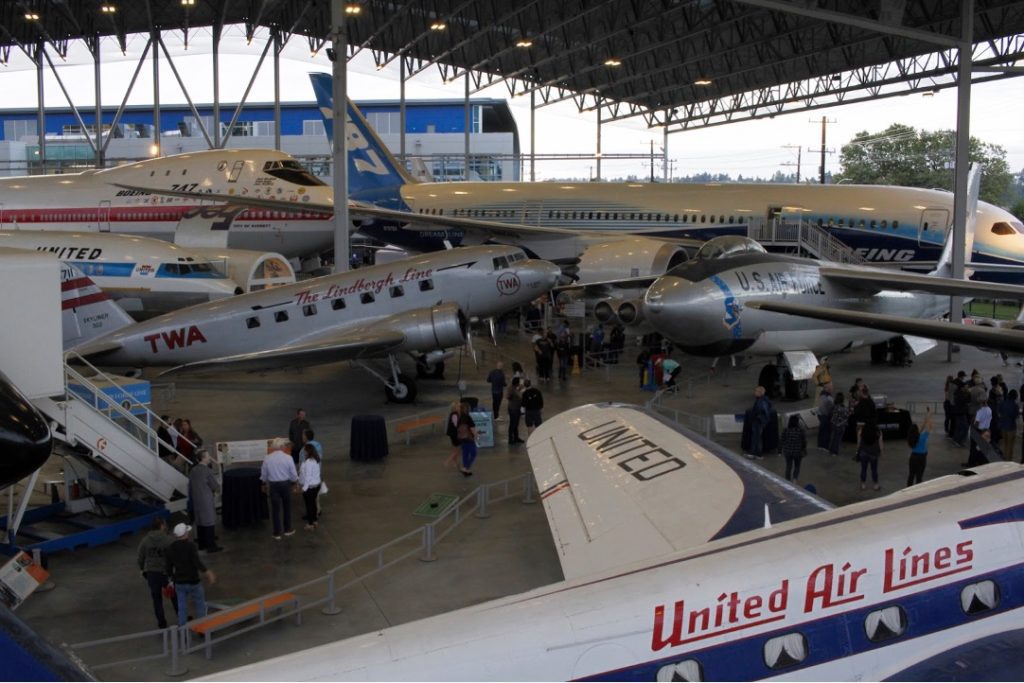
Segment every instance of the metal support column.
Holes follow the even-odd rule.
[[[536,160],[535,151],[536,134],[535,127],[535,116],[536,110],[535,99],[536,89],[531,89],[530,94],[530,178],[531,182],[536,182],[535,167]]]
[[[100,50],[100,37],[97,33],[94,38],[93,54],[94,62],[95,120],[93,140],[95,141],[95,158],[94,163],[96,168],[103,168],[105,161],[105,149],[102,143],[102,133],[103,125],[101,95],[101,73]]]
[[[596,164],[596,173],[595,180],[599,182],[601,179],[601,161],[602,149],[601,145],[602,117],[602,109],[600,101],[598,101],[597,112],[597,121],[596,152],[595,156]]]
[[[219,91],[219,48],[221,36],[220,26],[216,26],[213,31],[212,50],[212,76],[213,102],[212,117],[213,139],[215,148],[220,148],[221,142],[220,104]]]
[[[464,97],[464,180],[470,181],[470,132],[471,121],[470,98],[470,75],[468,69],[464,75],[465,86]]]
[[[46,161],[45,127],[46,119],[45,113],[43,69],[45,42],[41,40],[36,44],[36,52],[35,56],[37,77],[37,121],[39,148],[38,156],[41,167],[45,169]]]
[[[347,37],[345,23],[345,0],[331,0],[331,32],[332,48],[334,55],[332,63],[333,89],[333,107],[332,118],[334,135],[332,147],[333,157],[334,229],[334,253],[335,257],[334,272],[348,271],[350,254],[350,225],[347,201],[348,173],[347,150]]]
[[[406,93],[405,89],[406,85],[406,61],[404,55],[400,55],[399,59],[400,65],[399,84],[400,90],[399,107],[400,139],[400,158],[404,166],[408,167],[406,155]]]
[[[951,237],[953,246],[951,264],[953,278],[963,278],[965,265],[964,247],[966,238],[967,200],[969,162],[971,77],[974,7],[974,0],[964,0],[961,6],[961,40],[958,51],[957,120],[954,191],[954,218]],[[963,297],[950,297],[950,323],[960,325],[962,318]],[[947,348],[947,360],[952,361],[952,343]]]
[[[282,46],[280,31],[275,27],[272,34],[273,38],[273,67],[274,89],[274,149],[280,151],[281,149],[281,115],[280,92],[280,54]]]
[[[154,156],[162,156],[161,135],[160,98],[159,90],[160,86],[159,71],[159,30],[157,27],[151,33],[153,77],[153,144],[155,152]]]

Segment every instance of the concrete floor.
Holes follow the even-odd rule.
[[[457,396],[458,359],[448,362],[447,381],[423,381],[416,406],[385,406],[379,381],[345,365],[263,375],[229,375],[177,380],[173,396],[155,391],[156,411],[189,418],[207,443],[284,435],[296,407],[304,407],[325,451],[325,479],[330,485],[320,529],[274,542],[267,524],[242,531],[217,530],[226,551],[206,558],[220,580],[206,591],[208,601],[233,604],[323,576],[327,570],[416,528],[428,521],[411,513],[431,492],[464,495],[480,484],[521,475],[530,471],[526,448],[505,446],[505,422],[498,422],[496,448],[483,450],[470,480],[442,464],[451,449],[443,434],[422,433],[408,446],[392,438],[390,456],[382,463],[353,463],[347,457],[350,415],[369,411],[391,418],[444,407]],[[189,678],[537,587],[562,578],[542,506],[508,501],[494,505],[489,519],[470,518],[438,547],[436,562],[406,560],[378,575],[358,582],[339,596],[340,615],[326,617],[314,609],[304,614],[302,627],[285,621],[218,645],[210,662],[197,653],[186,657]],[[55,643],[72,643],[143,631],[156,627],[146,588],[135,567],[138,535],[105,547],[57,554],[48,559],[56,588],[34,595],[17,614],[42,635]],[[954,364],[946,363],[944,348],[932,350],[909,367],[870,366],[868,349],[831,356],[836,386],[846,389],[856,376],[865,378],[873,393],[884,393],[895,403],[941,401],[944,376],[959,369],[979,369],[986,378],[1002,371],[1010,386],[1020,385],[1019,368],[1004,368],[998,357],[965,347]],[[838,505],[898,491],[905,483],[908,448],[903,441],[888,441],[881,463],[882,492],[859,490],[859,466],[845,453],[836,459],[816,452],[812,434],[800,484],[813,483],[821,496]],[[664,406],[702,415],[743,412],[748,406],[762,362],[709,374],[706,359],[685,359],[686,373],[696,378],[692,394],[666,399]],[[631,346],[620,365],[572,376],[567,384],[542,385],[548,418],[576,404],[611,400],[642,404],[652,396],[638,389]],[[465,394],[486,397],[490,393],[483,380],[498,356],[521,360],[532,374],[532,356],[527,341],[510,334],[497,350],[478,340],[479,368],[464,362]],[[956,472],[966,455],[942,436],[941,413],[930,446],[927,479]],[[104,680],[159,680],[168,678],[162,661],[98,671]],[[155,634],[145,641],[80,654],[87,663],[135,656],[160,645]],[[781,457],[764,458],[764,467],[781,474]],[[810,405],[810,401],[777,404],[780,412]],[[737,435],[716,439],[728,448],[738,449]]]

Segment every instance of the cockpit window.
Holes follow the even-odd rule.
[[[266,162],[263,167],[263,172],[272,176],[297,185],[308,186],[325,186],[325,184],[309,172],[298,161],[291,159],[286,160],[276,160]]]
[[[155,277],[167,277],[200,278],[221,279],[226,277],[219,272],[215,270],[209,262],[196,262],[192,262],[164,263],[159,266]]]
[[[767,253],[763,246],[754,240],[743,236],[733,235],[726,235],[711,239],[700,247],[696,255],[697,260],[712,260],[745,253],[757,253],[762,254]]]
[[[1007,222],[1000,221],[993,224],[991,232],[996,235],[1011,235],[1017,233],[1024,232],[1021,228],[1021,224],[1019,223],[1015,226]]]
[[[493,262],[494,270],[500,270],[508,268],[510,259],[504,256],[493,258]]]

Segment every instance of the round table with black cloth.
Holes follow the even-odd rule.
[[[239,467],[225,470],[223,474],[222,503],[222,523],[225,528],[230,529],[253,525],[269,518],[269,511],[267,498],[261,490],[260,469],[253,467]]]
[[[389,451],[386,426],[384,417],[379,415],[362,414],[353,416],[351,420],[350,443],[350,458],[354,461],[374,461],[379,460],[387,456]]]

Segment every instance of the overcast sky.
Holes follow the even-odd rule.
[[[796,149],[783,149],[783,145],[803,146],[803,177],[816,174],[818,157],[807,150],[820,148],[820,119],[828,117],[827,148],[835,150],[826,160],[828,171],[839,172],[838,150],[859,131],[879,132],[895,122],[929,130],[955,128],[956,89],[945,89],[933,96],[909,95],[673,134],[669,138],[669,154],[676,176],[706,171],[769,177],[777,170],[794,171],[783,163],[796,161]],[[1019,77],[976,86],[972,92],[971,133],[983,141],[1004,147],[1011,171],[1024,170],[1024,79]],[[581,115],[571,102],[537,109],[537,153],[594,153],[596,143],[596,117],[589,113]],[[210,39],[207,30],[192,30],[187,52],[180,33],[164,33],[164,40],[196,103],[212,102]],[[266,39],[259,36],[247,47],[240,27],[228,27],[221,45],[221,102],[240,100]],[[331,70],[324,52],[312,58],[305,40],[297,36],[285,48],[281,62],[282,101],[310,101],[314,98],[306,73]],[[146,41],[142,36],[131,36],[124,57],[113,40],[104,41],[103,105],[111,108],[119,105]],[[349,94],[356,99],[398,99],[398,62],[378,72],[368,52],[349,64]],[[0,67],[3,107],[35,107],[36,101],[35,67],[22,53],[11,50],[11,63]],[[602,127],[603,153],[648,153],[651,139],[659,149],[663,139],[661,129],[647,129],[640,118]],[[79,107],[92,107],[94,95],[91,58],[84,46],[74,45],[66,63],[53,56],[64,84]],[[464,86],[461,80],[445,85],[434,67],[406,83],[408,99],[462,98]],[[555,176],[589,176],[593,160],[538,163],[538,179]],[[267,57],[247,101],[266,102],[273,100],[272,64]],[[648,161],[603,161],[603,176],[648,175]],[[520,97],[509,100],[519,128],[523,152],[529,149],[529,97]],[[161,102],[182,104],[185,100],[165,59],[161,64]],[[152,103],[152,68],[148,60],[139,75],[129,104]],[[68,103],[51,73],[47,70],[46,105],[65,108]],[[508,89],[501,83],[478,96],[508,99]]]

